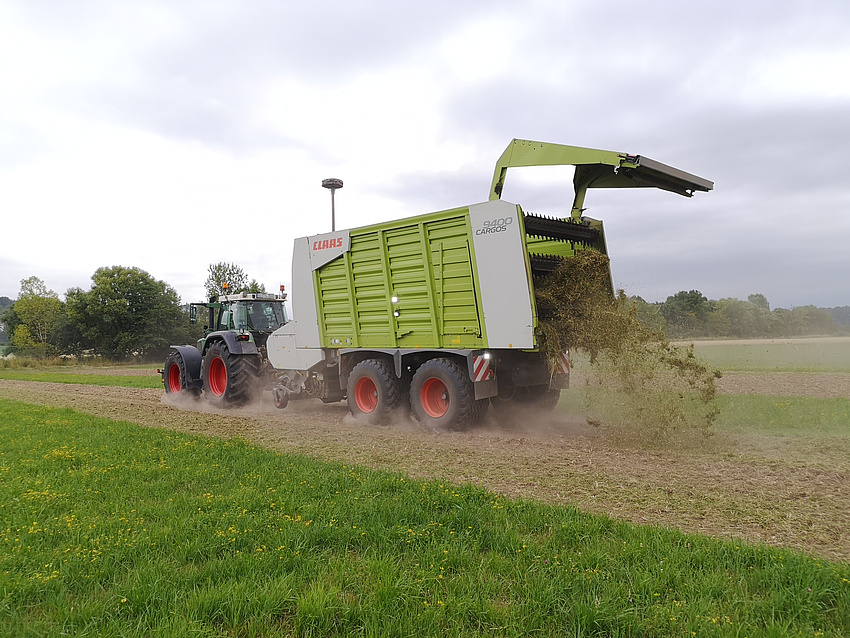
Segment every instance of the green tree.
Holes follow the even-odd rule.
[[[708,323],[709,315],[714,309],[714,302],[709,301],[702,293],[697,290],[681,291],[675,295],[668,297],[661,308],[661,313],[667,324],[668,334],[673,337],[685,337],[704,336],[708,334]]]
[[[175,290],[165,282],[157,280],[141,269],[116,266],[98,269],[92,277],[93,285],[88,293],[78,288],[70,289],[65,296],[68,322],[64,336],[66,347],[72,350],[90,350],[112,360],[120,360],[135,356],[144,358],[163,355],[174,342],[185,343],[191,338],[191,326],[188,321],[188,316],[180,307],[180,300]]]
[[[792,336],[816,335],[829,335],[833,334],[835,330],[834,321],[831,315],[825,310],[811,305],[792,308],[791,313],[791,332]]]
[[[14,301],[9,298],[4,296],[0,296],[0,344],[4,344],[10,342],[6,330],[6,323],[4,318],[5,314],[13,305]]]
[[[762,309],[770,313],[770,305],[765,295],[759,293],[756,293],[748,295],[748,301],[753,304]]]
[[[634,304],[637,318],[642,325],[648,330],[655,333],[663,333],[667,323],[661,313],[661,305],[656,303],[650,304],[639,296],[630,296],[629,301]]]
[[[15,329],[20,322],[20,320],[14,310],[14,301],[9,300],[9,303],[5,305],[0,313],[0,328],[2,328],[3,334],[6,338],[4,342],[10,342],[9,335],[13,334]],[[6,296],[1,299],[8,299]]]
[[[81,310],[88,303],[87,293],[77,286],[66,291],[66,301],[62,321],[58,330],[57,337],[59,345],[63,353],[73,355],[80,360],[86,352],[92,349],[89,340],[84,336],[83,331],[85,325],[82,321],[83,314]]]
[[[730,336],[732,332],[732,328],[731,321],[722,308],[717,307],[709,313],[706,322],[706,327],[705,336],[719,337],[720,336]]]
[[[758,303],[751,301],[744,301],[734,298],[721,299],[716,305],[718,311],[722,312],[728,321],[728,332],[717,336],[728,336],[740,338],[747,338],[767,336],[768,332],[768,317],[769,313],[766,308],[767,302],[762,295],[750,295],[749,298],[760,297],[765,301]]]
[[[56,334],[62,318],[63,305],[55,292],[48,289],[42,280],[34,276],[21,281],[21,287],[19,297],[12,307],[12,313],[6,312],[3,316],[8,323],[7,328],[12,344],[24,354],[41,357],[52,355],[56,352]]]
[[[768,315],[768,335],[772,337],[780,337],[792,335],[791,327],[792,319],[792,315],[791,311],[783,308],[776,308]]]
[[[850,335],[850,306],[842,306],[840,307],[825,308],[824,310],[832,316],[834,324],[836,330],[836,334],[844,335],[845,336]]]
[[[205,290],[208,297],[216,296],[227,293],[235,293],[246,292],[259,293],[266,292],[264,285],[259,283],[254,278],[249,281],[248,276],[242,268],[236,264],[225,262],[219,262],[209,265],[207,278],[205,282]],[[228,284],[225,290],[224,284]]]

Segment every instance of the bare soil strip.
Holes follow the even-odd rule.
[[[276,411],[267,395],[262,403],[237,411],[217,411],[193,400],[181,405],[167,403],[163,391],[153,390],[0,380],[0,397],[72,409],[98,416],[215,437],[239,436],[259,446],[278,451],[402,472],[414,477],[473,483],[511,496],[577,506],[586,511],[608,515],[641,524],[654,524],[726,538],[738,538],[795,548],[831,559],[850,560],[850,443],[844,438],[827,440],[801,437],[718,436],[697,441],[680,441],[666,449],[636,449],[613,443],[597,430],[561,413],[533,415],[510,427],[489,422],[465,434],[426,432],[406,420],[387,427],[364,426],[351,420],[345,404],[293,403],[284,411]]]
[[[722,378],[717,381],[718,392],[729,394],[758,394],[772,396],[806,396],[818,398],[850,398],[850,374],[844,373],[790,373],[780,372],[767,374],[740,372],[724,372]]]

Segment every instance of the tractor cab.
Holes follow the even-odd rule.
[[[286,294],[244,293],[224,295],[212,298],[208,304],[191,304],[190,309],[190,322],[196,323],[198,318],[198,306],[205,307],[208,311],[208,322],[205,328],[205,337],[213,332],[228,331],[251,334],[258,346],[264,345],[269,334],[288,321],[285,305]]]

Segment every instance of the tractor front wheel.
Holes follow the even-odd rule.
[[[259,383],[259,363],[257,355],[238,355],[231,353],[224,342],[219,341],[209,347],[204,357],[203,363],[204,391],[209,400],[218,407],[236,407],[244,404],[252,398],[257,390]]]
[[[162,377],[166,393],[170,395],[178,395],[184,392],[187,396],[196,397],[200,395],[200,388],[188,388],[186,368],[183,358],[179,352],[171,352],[166,359],[164,367],[162,371]]]

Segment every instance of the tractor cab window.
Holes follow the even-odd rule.
[[[235,329],[241,332],[247,330],[249,326],[248,314],[246,305],[242,303],[236,303],[232,309],[232,318]]]
[[[230,313],[229,309],[225,308],[221,310],[219,317],[219,323],[218,330],[228,330],[230,321]]]
[[[283,303],[279,301],[256,301],[247,304],[247,319],[249,328],[256,331],[273,331],[282,325],[287,322],[285,309]]]

